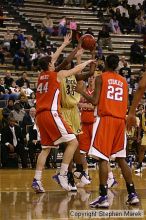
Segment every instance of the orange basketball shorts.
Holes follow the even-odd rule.
[[[93,133],[90,150],[89,149],[89,154],[94,157],[96,157],[104,159],[108,161],[110,156],[121,157],[126,157],[126,134],[125,129],[126,131],[125,124],[125,119],[115,118],[111,116],[105,116],[103,117],[97,117],[97,119],[93,126]]]
[[[58,112],[59,111],[43,111],[38,114],[36,118],[37,122],[37,125],[39,129],[40,133],[42,148],[54,147],[59,145],[60,143],[65,142],[71,141],[71,140],[76,138],[72,130],[62,117]]]
[[[79,138],[78,141],[79,139],[79,144],[80,152],[83,153],[88,153],[90,147],[92,136],[93,123],[83,123],[82,126],[82,132],[83,133],[79,134]]]

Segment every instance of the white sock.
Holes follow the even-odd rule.
[[[108,174],[108,179],[113,179],[114,178],[113,173],[111,170]]]
[[[39,181],[41,180],[42,176],[42,171],[37,170],[36,169],[34,178]]]
[[[60,171],[60,175],[67,175],[68,170],[68,166],[70,165],[62,163],[61,166]]]

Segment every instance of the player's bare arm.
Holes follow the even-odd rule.
[[[64,42],[62,44],[56,51],[52,56],[52,63],[55,63],[63,50],[68,44],[70,44],[72,36],[72,31],[71,33],[66,35],[64,38]]]
[[[76,92],[80,93],[84,98],[88,100],[88,102],[89,102],[94,105],[97,105],[98,104],[101,91],[102,85],[102,79],[100,75],[96,77],[95,83],[95,87],[94,91],[93,96],[90,96],[87,94],[86,93],[82,88],[77,85],[76,90]]]
[[[135,93],[131,107],[127,118],[127,129],[128,131],[131,130],[132,126],[135,126],[136,124],[136,116],[135,118],[136,109],[146,89],[146,73],[144,73],[143,78],[140,80],[138,88]]]
[[[87,61],[83,62],[85,63],[80,64],[73,68],[69,70],[62,70],[58,72],[57,77],[58,81],[61,82],[59,81],[63,80],[63,78],[73,75],[77,74],[83,70],[87,65],[95,61],[93,60],[89,60]]]

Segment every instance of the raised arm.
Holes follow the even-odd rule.
[[[58,47],[56,51],[52,56],[52,63],[55,63],[63,50],[71,41],[72,35],[72,33],[68,34],[64,37],[64,42],[62,44],[59,48]]]
[[[58,81],[61,81],[63,78],[73,75],[80,73],[86,66],[92,62],[94,62],[94,60],[89,60],[85,62],[81,64],[80,64],[73,68],[69,70],[62,70],[58,72],[58,76],[57,77]]]

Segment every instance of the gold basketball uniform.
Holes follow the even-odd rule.
[[[77,83],[75,76],[74,75],[72,76],[66,77],[66,78],[62,80],[61,85],[61,111],[63,116],[65,120],[70,126],[73,130],[76,135],[78,135],[81,131],[80,118],[80,114],[77,105],[80,100],[80,93],[79,95],[76,91],[75,93],[75,87]]]
[[[145,145],[146,147],[146,113],[143,113],[142,116],[142,128],[144,132],[142,140],[141,145]]]

